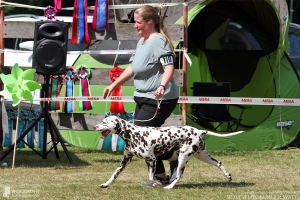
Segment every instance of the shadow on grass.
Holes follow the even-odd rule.
[[[188,184],[179,184],[174,187],[175,188],[181,189],[184,188],[200,188],[215,187],[232,188],[249,187],[254,185],[254,183],[240,182],[202,182],[204,183]]]
[[[25,167],[23,166],[34,167],[51,167],[55,166],[76,167],[91,165],[89,163],[79,158],[76,154],[76,152],[70,151],[68,150],[72,147],[67,147],[67,151],[66,152],[60,147],[58,147],[58,157],[57,157],[54,149],[51,150],[47,149],[47,152],[45,157],[43,159],[42,155],[43,153],[39,149],[35,149],[39,154],[27,147],[24,149],[17,149],[15,155],[15,162],[14,166],[16,167],[20,166]],[[1,163],[6,162],[10,168],[11,165],[12,167],[13,155],[13,150],[7,154],[7,150],[9,149],[6,149],[2,152],[0,152],[0,158],[2,158],[0,162]],[[73,164],[70,162],[67,155],[72,158],[70,158],[73,162]],[[7,155],[5,157],[1,157],[5,155]]]
[[[113,152],[109,152],[101,150],[96,149],[82,148],[70,146],[66,146],[68,152],[65,152],[61,146],[58,146],[58,159],[53,148],[50,152],[47,148],[47,153],[46,158],[43,158],[37,153],[28,147],[19,149],[16,150],[15,167],[22,166],[22,167],[26,166],[31,167],[51,167],[55,166],[66,167],[82,167],[90,165],[97,163],[120,163],[122,159],[123,152],[119,151]],[[3,155],[7,155],[0,162],[1,165],[5,161],[10,167],[12,165],[13,155],[13,151],[9,152],[9,154],[5,153],[7,149],[0,153],[0,159]],[[73,161],[73,165],[69,160],[67,154],[70,156]],[[133,158],[131,162],[134,162],[140,159],[136,158]],[[41,154],[43,153],[38,149],[34,149]]]

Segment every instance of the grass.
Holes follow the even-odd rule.
[[[172,190],[166,190],[162,188],[141,188],[140,184],[148,180],[148,175],[147,169],[144,161],[135,157],[133,160],[110,187],[105,189],[99,188],[99,184],[106,182],[118,165],[122,156],[122,152],[107,152],[96,150],[72,147],[68,147],[69,152],[75,164],[70,164],[63,150],[59,148],[59,159],[55,158],[55,154],[52,150],[47,156],[47,159],[43,159],[37,154],[30,149],[18,149],[16,153],[15,168],[11,169],[12,157],[12,152],[0,163],[7,162],[9,167],[0,167],[0,199],[2,198],[2,194],[9,190],[10,199],[38,199],[42,200],[47,199],[81,199],[100,199],[111,200],[120,199],[124,200],[135,199],[145,200],[152,199],[182,199],[192,200],[196,199],[211,200],[242,199],[300,199],[299,179],[300,171],[299,162],[300,154],[299,150],[242,151],[214,151],[210,152],[211,155],[222,162],[233,177],[233,181],[228,183],[227,179],[219,169],[211,165],[199,161],[193,158],[189,162],[185,171],[184,176]],[[167,170],[169,165],[165,163]],[[0,157],[3,153],[4,152],[0,152]]]

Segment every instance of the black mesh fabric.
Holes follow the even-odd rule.
[[[189,37],[191,38],[191,42],[195,43],[196,46],[202,50],[206,49],[205,48],[205,40],[223,23],[228,19],[235,21],[248,30],[254,37],[260,45],[266,55],[272,52],[277,49],[279,41],[279,36],[280,32],[278,19],[274,10],[267,2],[263,1],[244,1],[228,0],[226,1],[214,1],[205,7],[193,20],[189,26]]]
[[[218,82],[231,82],[231,92],[240,90],[251,81],[251,79],[256,69],[259,59],[263,53],[262,51],[253,51],[255,50],[250,51],[244,50],[246,51],[236,50],[225,51],[219,50],[206,50],[206,55],[208,60],[209,68],[213,78]]]

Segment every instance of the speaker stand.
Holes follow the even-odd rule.
[[[48,158],[47,157],[48,153],[54,149],[56,156],[57,159],[59,159],[58,149],[57,148],[57,144],[60,143],[70,163],[74,164],[72,158],[69,153],[66,147],[62,137],[54,122],[48,109],[49,102],[45,101],[42,111],[42,112],[39,116],[22,134],[16,141],[16,143],[10,146],[3,154],[0,158],[0,162],[1,161],[14,149],[14,145],[17,145],[22,141],[31,149],[36,153],[42,157],[44,159]],[[42,152],[37,151],[26,142],[23,140],[28,133],[35,127],[42,118],[44,118],[44,124],[43,143],[43,147]],[[42,87],[42,91],[45,95],[43,96],[48,97],[49,93],[49,83],[50,75],[44,75],[45,83],[45,87]],[[47,148],[47,132],[48,128],[50,132],[52,145],[48,151]]]

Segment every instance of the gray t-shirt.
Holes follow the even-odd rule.
[[[135,53],[130,59],[132,66],[132,70],[134,74],[134,83],[135,89],[134,96],[155,99],[154,93],[157,89],[161,83],[164,71],[163,67],[159,60],[161,56],[169,55],[173,55],[169,45],[164,46],[166,39],[159,33],[150,38],[146,43],[142,43],[144,39],[142,38],[138,41]],[[174,99],[179,97],[177,84],[176,86],[175,82],[173,77],[166,87],[165,93],[162,100]]]

